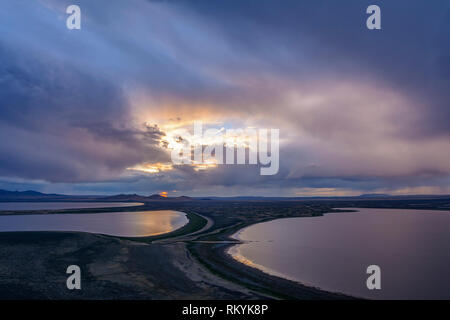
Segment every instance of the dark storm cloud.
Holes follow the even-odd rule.
[[[50,181],[86,181],[109,178],[114,174],[120,174],[124,168],[149,158],[166,159],[156,147],[162,132],[150,131],[146,128],[130,128],[126,104],[119,87],[105,80],[100,80],[65,63],[38,57],[31,59],[24,57],[19,58],[4,48],[0,49],[0,95],[2,99],[2,106],[0,110],[0,147],[2,151],[0,157],[0,176],[13,176],[32,179],[42,179]]]
[[[450,106],[450,11],[450,3],[444,0],[430,1],[383,1],[349,0],[344,2],[327,0],[309,1],[290,0],[282,1],[260,0],[238,1],[240,0],[218,1],[199,0],[201,1],[182,1],[186,7],[196,10],[229,41],[241,52],[246,52],[275,65],[275,69],[296,78],[314,77],[324,72],[338,73],[343,75],[354,74],[365,78],[367,73],[394,88],[402,91],[420,101],[419,107],[424,119],[411,135],[431,133],[450,133]],[[370,31],[365,28],[366,8],[373,4],[378,4],[382,11],[382,31]],[[280,55],[279,47],[286,48],[286,55]],[[309,57],[308,63],[304,63],[305,54]]]

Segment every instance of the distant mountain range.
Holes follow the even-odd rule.
[[[0,201],[22,201],[40,199],[56,199],[54,198],[62,199],[68,196],[63,195],[53,194],[46,194],[35,191],[30,190],[26,191],[14,191],[0,190]]]
[[[58,194],[48,194],[30,190],[26,191],[14,191],[0,190],[0,202],[29,201],[89,201],[112,202],[140,202],[163,201],[184,201],[201,200],[206,201],[210,200],[253,201],[300,201],[323,200],[374,200],[381,199],[386,200],[393,199],[425,199],[450,198],[450,195],[410,195],[396,196],[385,194],[364,194],[359,196],[343,197],[317,197],[269,197],[251,196],[229,197],[198,197],[194,198],[185,196],[173,197],[165,197],[158,194],[154,194],[149,196],[144,196],[136,194],[122,194],[110,196],[96,195],[79,196]]]
[[[135,194],[122,194],[111,196],[79,196],[56,194],[47,194],[35,191],[27,190],[29,191],[14,191],[0,190],[0,201],[6,202],[19,201],[89,201],[122,202],[144,202],[160,200],[165,201],[185,201],[192,200],[192,198],[186,196],[174,197],[166,197],[156,194],[148,196],[143,196]]]
[[[117,195],[105,197],[97,199],[97,200],[102,201],[128,201],[145,202],[158,200],[165,201],[183,201],[192,200],[194,199],[186,196],[174,197],[165,197],[158,194],[156,194],[148,196],[143,196],[135,194],[119,194],[121,195]]]
[[[392,197],[392,195],[386,194],[362,194],[358,197],[363,198],[377,198]]]

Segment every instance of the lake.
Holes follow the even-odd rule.
[[[94,233],[118,236],[133,237],[153,236],[173,231],[187,224],[188,220],[185,213],[168,210],[162,210],[160,211],[124,212],[73,214],[46,214],[24,215],[6,215],[0,216],[0,232],[21,231],[74,231]]]
[[[251,225],[232,236],[245,242],[231,248],[227,252],[238,260],[268,273],[290,279],[304,284],[321,288],[329,291],[346,293],[355,296],[376,299],[450,299],[450,212],[426,210],[380,209],[355,209],[359,212],[343,213],[330,213],[321,217],[287,218]],[[369,290],[366,286],[367,277],[366,270],[369,265],[378,265],[381,269],[381,290]]]
[[[135,206],[142,205],[142,203],[122,202],[0,202],[0,211],[8,211],[31,210],[54,210],[75,209],[98,208],[127,207],[130,206]]]

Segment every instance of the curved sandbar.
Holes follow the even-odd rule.
[[[309,299],[319,298],[328,299],[342,297],[263,274],[234,260],[223,252],[230,246],[229,235],[246,225],[268,219],[292,214],[292,213],[264,206],[264,210],[255,210],[255,203],[241,204],[238,211],[227,203],[195,202],[155,202],[146,203],[144,208],[123,209],[118,211],[171,210],[185,212],[189,219],[189,223],[179,229],[169,233],[151,237],[127,238],[86,233],[60,232],[10,232],[0,233],[0,256],[9,256],[2,267],[5,273],[0,283],[0,297],[16,298],[115,299],[220,299],[304,298]],[[64,289],[66,277],[61,277],[61,273],[71,264],[78,264],[86,275],[81,292],[75,296],[67,290],[57,290],[62,285]],[[44,282],[34,282],[31,288],[24,279],[44,279]],[[92,214],[92,210],[79,210],[75,213]],[[316,213],[306,210],[296,212],[300,215]]]
[[[253,294],[259,295],[259,299],[304,299],[309,300],[313,299],[332,300],[338,299],[341,300],[354,299],[354,297],[339,293],[334,293],[310,286],[305,285],[288,279],[264,272],[252,265],[235,259],[226,252],[240,242],[230,237],[239,230],[252,224],[245,223],[219,229],[214,228],[200,237],[193,241],[188,242],[186,247],[191,255],[213,275],[247,289]]]

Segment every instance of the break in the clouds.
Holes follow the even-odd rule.
[[[206,0],[202,1],[76,1],[82,12],[82,30],[67,30],[65,9],[72,1],[50,0],[33,1],[7,0],[2,2],[0,40],[0,188],[19,189],[35,188],[44,191],[73,193],[160,192],[194,195],[349,195],[372,192],[395,193],[450,193],[450,9],[448,1],[376,1],[382,10],[382,30],[369,31],[365,26],[366,9],[373,1],[267,1]],[[280,128],[280,170],[276,176],[263,177],[256,166],[213,166],[209,168],[171,165],[167,139],[175,128],[190,128],[195,120],[220,128]]]

